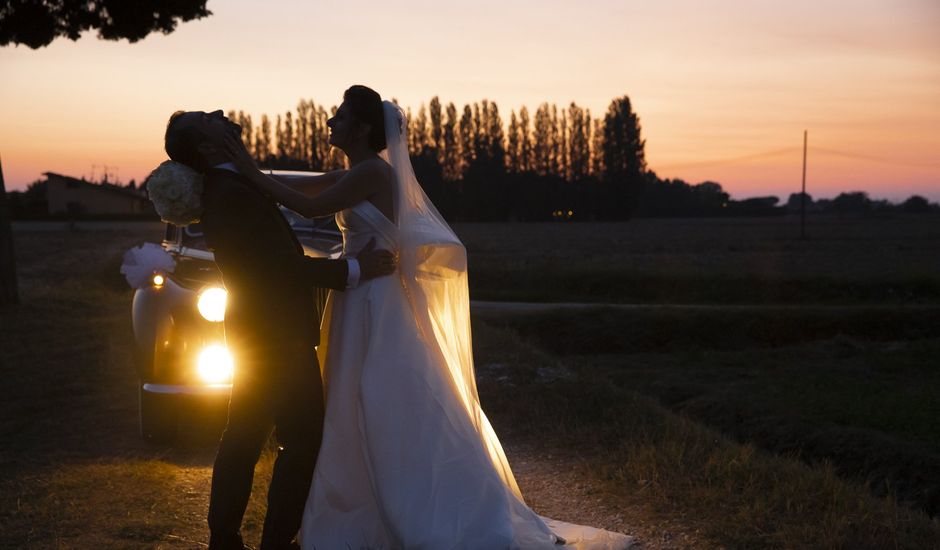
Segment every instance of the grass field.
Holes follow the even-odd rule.
[[[559,456],[580,465],[579,476],[598,488],[593,506],[620,511],[623,531],[661,521],[685,526],[698,537],[681,545],[653,535],[641,540],[646,548],[715,547],[738,548],[940,548],[940,525],[924,511],[936,513],[940,378],[934,364],[940,345],[935,293],[940,275],[936,218],[900,217],[869,220],[816,220],[805,243],[790,234],[798,227],[788,220],[648,220],[616,225],[464,225],[456,228],[471,252],[472,298],[661,303],[758,304],[758,308],[648,308],[480,314],[475,317],[474,342],[483,403],[508,448],[522,443],[535,449],[549,472]],[[49,226],[18,225],[15,233],[23,304],[0,312],[0,374],[9,390],[0,404],[0,548],[193,548],[204,544],[209,471],[223,411],[199,408],[176,448],[143,445],[136,434],[136,399],[129,316],[130,291],[117,271],[121,253],[136,243],[161,237],[155,224],[79,225],[75,232]],[[263,490],[256,490],[245,522],[248,539],[256,542],[264,509]],[[266,452],[257,474],[257,487],[265,487],[272,454]],[[572,500],[569,521],[589,521],[575,511],[586,505]]]
[[[806,240],[800,239],[798,218],[729,219],[643,219],[624,224],[465,224],[456,228],[471,254],[471,290],[476,299],[532,301],[576,301],[641,303],[710,303],[725,304],[784,303],[940,303],[940,255],[927,252],[940,250],[940,219],[935,215],[878,218],[810,217]]]

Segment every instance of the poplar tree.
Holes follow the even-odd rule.
[[[617,204],[611,204],[617,210],[608,214],[618,218],[628,216],[636,204],[643,181],[643,175],[646,169],[644,149],[646,143],[641,137],[641,129],[638,117],[633,111],[630,100],[626,95],[611,102],[604,120],[604,134],[603,157],[604,165],[603,182],[610,187],[609,192]]]
[[[509,171],[515,173],[521,172],[519,149],[519,125],[517,121],[516,113],[513,109],[511,113],[507,139],[507,166]]]
[[[547,169],[547,173],[551,175],[561,175],[560,162],[560,134],[558,122],[558,114],[557,105],[553,104],[551,106],[549,128],[549,161]]]
[[[414,122],[414,131],[415,154],[421,154],[425,148],[430,146],[429,139],[427,111],[424,104],[422,103],[419,109],[418,114]]]
[[[309,160],[311,169],[317,171],[323,171],[324,167],[323,160],[325,157],[321,152],[321,144],[322,140],[320,118],[320,112],[322,108],[317,106],[312,100],[309,104],[309,111],[308,115],[310,132],[308,137],[309,149]]]
[[[332,165],[331,162],[331,147],[329,143],[329,130],[327,124],[329,117],[328,113],[322,105],[317,105],[314,111],[313,122],[311,125],[313,132],[311,137],[312,153],[315,157],[316,164],[314,168],[319,171],[328,171]]]
[[[239,124],[242,128],[242,138],[245,145],[246,149],[251,156],[255,158],[255,138],[253,124],[250,114],[244,113],[243,111],[239,111]]]
[[[519,167],[522,172],[528,172],[533,170],[532,151],[532,144],[530,136],[530,127],[529,114],[526,106],[521,106],[519,116]]]
[[[470,105],[464,105],[462,116],[459,121],[458,142],[459,173],[461,178],[465,169],[472,161],[474,157],[474,146],[473,113]]]
[[[588,137],[589,130],[585,126],[585,122],[589,123],[589,119],[585,117],[584,110],[572,102],[568,110],[568,118],[570,127],[568,143],[568,169],[569,179],[576,181],[581,180],[587,176],[589,171],[590,155]]]
[[[485,116],[486,126],[485,132],[487,143],[487,152],[490,162],[494,163],[501,171],[505,172],[505,140],[502,121],[497,106],[495,102],[489,102],[486,106]]]
[[[442,153],[444,158],[442,162],[444,178],[450,181],[455,181],[459,179],[460,175],[458,133],[458,119],[456,107],[451,101],[446,108],[446,118],[442,129],[443,149]]]
[[[275,138],[276,162],[282,162],[286,157],[286,142],[284,134],[284,128],[282,119],[280,114],[276,115]]]
[[[407,145],[410,156],[415,156],[417,152],[416,133],[415,129],[416,121],[415,122],[410,106],[405,111],[405,118],[407,122]]]
[[[547,175],[551,172],[552,166],[552,153],[553,145],[552,140],[553,134],[549,103],[544,103],[540,105],[535,114],[532,151],[533,169],[538,175],[543,176]]]
[[[593,119],[593,129],[591,135],[591,174],[598,179],[602,177],[605,169],[604,158],[604,124],[602,119]],[[587,116],[590,117],[590,112]]]
[[[271,135],[271,125],[269,117],[264,113],[261,118],[261,122],[256,134],[256,160],[261,164],[267,164],[271,155],[272,136]]]
[[[285,114],[285,118],[284,137],[285,143],[284,152],[285,150],[284,160],[288,162],[298,161],[299,155],[296,148],[295,134],[294,129],[293,115],[291,111],[287,111]]]
[[[479,103],[474,102],[473,107],[472,130],[473,138],[472,140],[473,144],[474,158],[487,155],[488,141],[485,133],[486,129],[486,125],[484,121],[484,116],[487,100],[483,99],[484,104],[482,110]]]
[[[442,151],[443,145],[442,112],[441,104],[438,97],[434,96],[429,103],[429,129],[431,145],[437,153],[439,162],[443,164]]]
[[[559,177],[569,181],[571,180],[569,161],[569,140],[567,114],[566,110],[562,109],[560,118],[558,120],[559,129],[558,134],[557,156],[558,170]]]
[[[299,100],[297,107],[297,126],[295,140],[296,138],[296,148],[298,157],[302,162],[304,167],[310,168],[310,140],[309,136],[310,130],[309,111],[308,102],[304,100]]]

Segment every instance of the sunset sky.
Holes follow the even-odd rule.
[[[495,101],[507,122],[510,110],[547,101],[562,106],[574,101],[600,116],[613,98],[628,94],[641,120],[648,164],[661,177],[718,181],[736,198],[773,194],[785,199],[800,186],[803,129],[809,130],[808,191],[815,197],[831,197],[841,191],[862,190],[876,198],[903,199],[916,193],[940,202],[940,3],[936,0],[667,0],[656,2],[629,0],[481,0],[476,2],[289,0],[210,0],[211,17],[183,24],[172,35],[153,35],[135,44],[101,41],[89,33],[76,43],[62,38],[39,50],[8,46],[0,49],[0,151],[7,189],[21,189],[47,171],[87,177],[100,175],[105,164],[121,181],[140,180],[165,157],[161,140],[167,116],[176,109],[240,109],[257,116],[293,110],[301,97],[332,106],[350,84],[363,83],[416,109],[435,95],[458,106],[485,98]]]

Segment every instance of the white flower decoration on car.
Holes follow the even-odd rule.
[[[123,255],[123,261],[120,271],[125,277],[129,285],[133,288],[141,288],[151,282],[153,276],[157,273],[167,274],[175,271],[175,262],[172,256],[159,244],[148,242],[130,249]]]
[[[171,160],[167,160],[160,164],[147,178],[146,185],[148,196],[163,221],[179,226],[185,226],[199,221],[202,213],[202,204],[201,197],[203,189],[203,176],[192,168]]]

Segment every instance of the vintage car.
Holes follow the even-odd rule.
[[[140,432],[145,439],[162,443],[175,439],[185,401],[197,399],[228,399],[233,369],[237,367],[237,351],[226,348],[223,329],[226,295],[212,252],[207,249],[199,224],[183,227],[167,224],[162,246],[172,257],[174,268],[154,271],[147,282],[134,292],[132,318],[137,354]],[[332,218],[310,220],[281,208],[308,257],[337,257],[342,251],[341,236]],[[322,291],[318,297],[322,305],[326,292]],[[286,177],[291,173],[276,173]]]

